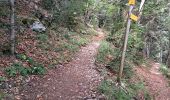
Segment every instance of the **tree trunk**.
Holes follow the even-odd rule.
[[[169,53],[168,55],[167,62],[166,63],[168,68],[170,68],[170,55]],[[170,49],[169,48],[169,52],[170,54]]]
[[[160,55],[160,63],[163,63],[163,58],[162,60],[163,56],[163,51],[161,46]]]
[[[147,58],[150,58],[150,42],[148,42],[146,48],[147,46],[146,51]]]
[[[167,59],[166,64],[168,67],[169,69],[170,67],[170,33],[169,36],[169,46],[168,55]],[[170,3],[168,3],[169,13],[169,18],[170,16]],[[168,27],[168,31],[170,32],[170,27]]]
[[[11,12],[11,34],[10,38],[11,44],[11,54],[14,55],[15,51],[15,4],[14,6],[15,0],[10,0]]]
[[[168,55],[166,63],[167,67],[170,68],[170,42],[169,43],[169,46]],[[170,35],[169,33],[169,42],[170,41]],[[170,30],[168,31],[170,32]]]

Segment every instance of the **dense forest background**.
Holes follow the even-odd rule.
[[[50,69],[52,69],[59,65],[67,63],[71,60],[74,54],[82,47],[90,43],[93,38],[91,37],[99,35],[97,29],[102,29],[105,33],[105,37],[102,41],[95,59],[95,63],[99,72],[104,73],[104,69],[109,69],[109,72],[116,76],[119,71],[120,62],[126,27],[128,16],[129,6],[127,0],[0,0],[0,76],[0,85],[6,92],[10,90],[2,86],[9,82],[18,80],[19,76],[40,75],[44,75]],[[146,0],[142,10],[139,13],[139,7],[142,0],[137,0],[133,12],[133,13],[141,18],[137,22],[132,20],[131,26],[124,69],[123,74],[123,82],[130,84],[129,82],[133,77],[134,73],[133,66],[149,65],[148,61],[153,61],[161,64],[161,70],[165,76],[170,77],[170,70],[169,72],[170,64],[170,2],[167,0]],[[120,100],[130,100],[138,95],[134,93],[135,89],[128,85],[126,86],[131,89],[129,93],[120,91],[116,92],[109,89],[110,81],[105,80],[98,89],[106,95],[108,100],[113,100],[113,98]],[[5,97],[4,94],[10,94],[10,92],[0,93],[0,99]],[[118,98],[115,93],[121,94]],[[137,83],[137,87],[142,85]],[[149,98],[149,95],[144,97]]]

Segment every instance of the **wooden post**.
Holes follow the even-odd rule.
[[[124,43],[123,48],[122,54],[121,63],[119,70],[119,72],[117,80],[118,84],[121,85],[121,80],[124,66],[125,59],[126,53],[127,48],[128,38],[129,33],[131,24],[131,20],[130,16],[132,11],[134,7],[134,5],[130,5],[129,10],[128,17],[127,26],[126,30]]]
[[[15,51],[15,4],[14,6],[15,0],[10,0],[11,12],[11,34],[10,38],[11,46],[11,54],[14,55]]]

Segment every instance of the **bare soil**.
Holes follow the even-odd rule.
[[[16,98],[23,100],[86,100],[90,99],[95,100],[97,99],[99,95],[97,92],[97,88],[103,78],[100,75],[98,71],[96,71],[95,60],[95,55],[97,54],[97,50],[100,44],[100,42],[104,37],[104,33],[99,29],[98,31],[99,35],[93,38],[93,41],[86,46],[81,48],[75,55],[76,56],[72,58],[72,61],[67,64],[57,66],[57,68],[56,69],[48,70],[50,71],[46,75],[41,78],[33,78],[28,80],[28,85],[24,86],[23,87],[20,91],[20,95],[16,96]]]
[[[168,82],[168,81],[162,74],[159,70],[160,65],[161,64],[152,62],[151,65],[153,66],[149,69],[142,67],[140,67],[136,68],[136,72],[139,76],[141,79],[142,77],[145,83],[146,89],[148,89],[148,91],[152,97],[153,99],[154,100],[170,100],[170,88]]]

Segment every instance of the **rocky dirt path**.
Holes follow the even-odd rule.
[[[21,95],[23,95],[21,99],[30,100],[89,100],[87,99],[94,100],[90,98],[97,98],[96,95],[97,97],[96,89],[102,79],[102,78],[99,73],[95,69],[96,67],[94,63],[95,62],[95,58],[94,58],[97,52],[97,50],[100,44],[100,42],[104,37],[104,33],[100,30],[98,30],[99,35],[93,38],[91,43],[86,46],[81,48],[75,55],[75,56],[72,61],[65,65],[61,65],[59,68],[55,69],[49,71],[47,75],[45,75],[42,79],[38,80],[35,79],[30,81],[29,86],[24,87]]]
[[[141,79],[142,77],[145,83],[145,85],[153,99],[154,100],[170,100],[170,88],[167,80],[162,74],[159,70],[160,64],[158,63],[152,63],[152,65],[151,69],[141,68],[137,67],[139,68],[136,68],[136,71],[139,76],[140,74]]]

